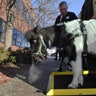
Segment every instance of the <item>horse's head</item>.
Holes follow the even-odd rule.
[[[38,27],[34,27],[36,28],[29,30],[27,33],[26,31],[25,38],[29,41],[32,52],[36,52],[38,50],[39,40],[39,36]]]

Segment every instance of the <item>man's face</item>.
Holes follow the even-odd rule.
[[[67,11],[67,5],[65,4],[61,6],[60,5],[59,9],[62,15],[65,15]]]

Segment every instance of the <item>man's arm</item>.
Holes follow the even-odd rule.
[[[58,30],[58,26],[57,28],[56,24],[60,23],[60,14],[56,19],[54,26],[54,31],[57,32]]]
[[[55,23],[54,25],[58,24],[59,22],[60,24],[60,15],[56,18]]]
[[[96,0],[93,0],[93,18],[96,19]]]

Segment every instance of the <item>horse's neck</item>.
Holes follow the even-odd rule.
[[[79,21],[81,20],[78,19],[76,20],[75,20],[65,23],[66,29],[67,32],[70,33],[75,34],[79,34],[80,32],[80,26]]]

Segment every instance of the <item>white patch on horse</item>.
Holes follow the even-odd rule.
[[[83,84],[82,68],[81,53],[82,55],[83,47],[83,37],[82,35],[80,36],[75,38],[74,43],[74,44],[76,48],[76,61],[73,61],[71,62],[73,74],[73,78],[72,82],[68,85],[68,87],[75,88],[77,88],[79,83],[82,84]],[[94,19],[90,19],[92,20],[84,21],[83,22],[85,26],[88,38],[87,37],[88,51],[91,52],[96,53],[96,20]],[[82,34],[81,30],[80,29],[80,22],[79,24],[80,19],[76,19],[78,20],[74,20],[70,22],[65,23],[67,33],[72,33],[73,35],[78,34]]]

